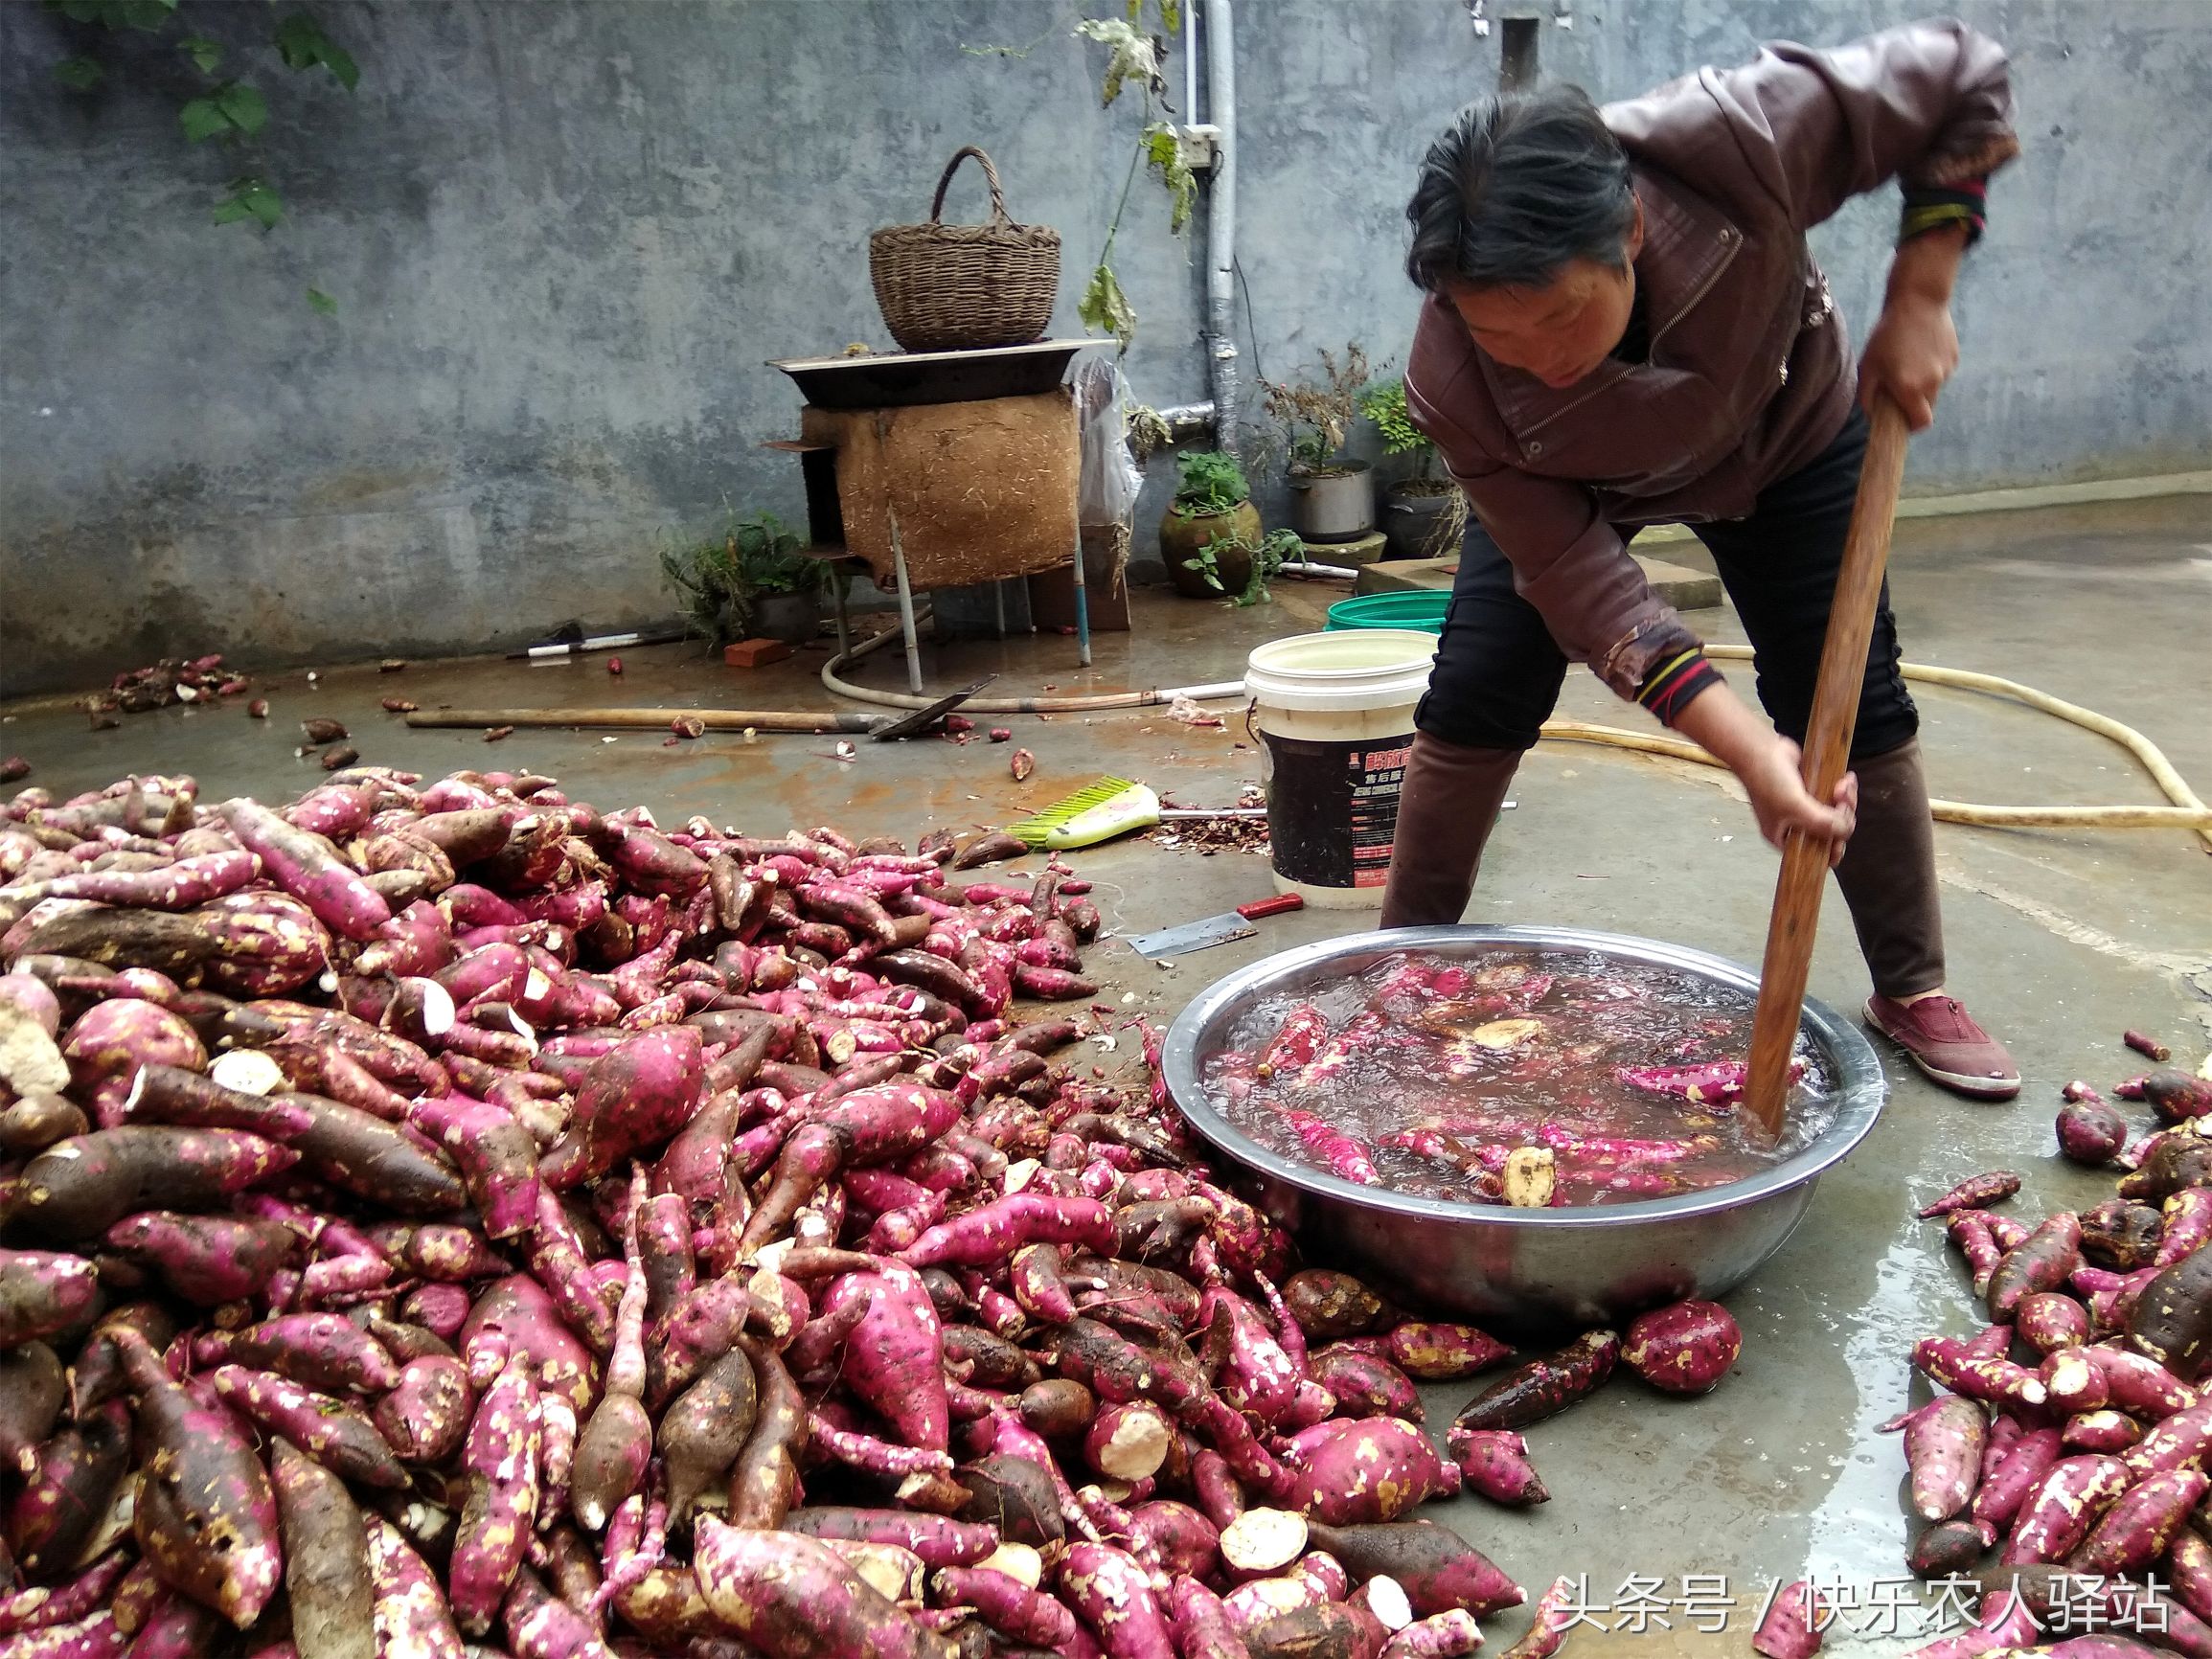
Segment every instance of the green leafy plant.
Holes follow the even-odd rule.
[[[722,535],[683,547],[663,549],[658,557],[665,579],[676,591],[688,625],[716,648],[749,636],[759,600],[773,594],[801,593],[820,598],[833,579],[830,564],[801,554],[802,540],[770,513],[742,518],[729,511]]]
[[[176,50],[194,74],[209,84],[180,104],[177,118],[187,145],[218,144],[238,151],[241,166],[211,209],[216,224],[251,223],[267,232],[284,218],[285,204],[257,146],[269,123],[269,108],[262,89],[241,75],[222,76],[225,46],[202,33],[189,29],[175,41]],[[349,93],[358,84],[360,70],[353,56],[330,36],[310,12],[293,10],[277,20],[270,39],[283,65],[298,74],[323,69]],[[164,34],[180,18],[180,0],[44,0],[47,9],[74,24],[114,33]],[[107,78],[107,67],[90,51],[78,52],[55,64],[56,81],[73,93],[90,93]],[[309,287],[307,301],[320,314],[335,314],[337,303],[320,289]],[[201,0],[196,14],[214,14],[214,0]]]
[[[1265,534],[1257,543],[1242,537],[1219,537],[1199,547],[1193,557],[1184,561],[1184,567],[1196,571],[1209,587],[1223,594],[1230,604],[1241,609],[1256,603],[1271,602],[1270,582],[1293,554],[1302,558],[1304,555],[1303,543],[1293,531],[1280,529]],[[1220,555],[1240,550],[1249,557],[1248,575],[1240,592],[1229,594],[1221,573]]]
[[[1283,432],[1291,470],[1319,474],[1333,469],[1359,407],[1357,399],[1371,371],[1363,350],[1356,341],[1346,347],[1340,358],[1324,350],[1319,354],[1321,373],[1316,378],[1284,382],[1264,382],[1263,406]]]
[[[1173,503],[1174,511],[1186,518],[1227,513],[1250,499],[1249,483],[1234,457],[1219,451],[1189,451],[1177,456],[1178,481]]]
[[[1388,455],[1415,454],[1417,478],[1427,480],[1436,455],[1433,443],[1411,422],[1402,377],[1374,382],[1358,395],[1358,411],[1376,426]]]

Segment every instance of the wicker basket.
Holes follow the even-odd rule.
[[[984,150],[971,146],[957,150],[939,180],[928,223],[879,228],[870,236],[871,277],[881,314],[895,340],[907,352],[964,350],[1024,344],[1041,338],[1050,321],[1059,282],[1060,238],[1052,228],[1015,224],[1007,214],[996,170]],[[959,164],[972,155],[983,167],[992,198],[992,218],[982,225],[946,225],[939,222],[946,192]]]

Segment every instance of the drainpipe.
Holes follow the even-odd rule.
[[[1218,448],[1234,456],[1237,448],[1238,352],[1234,338],[1236,186],[1236,117],[1232,0],[1205,0],[1205,49],[1209,124],[1217,129],[1210,178],[1207,223],[1207,300],[1206,345]]]

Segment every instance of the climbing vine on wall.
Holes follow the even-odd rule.
[[[89,94],[106,81],[112,70],[99,48],[107,36],[129,32],[163,37],[177,29],[173,46],[194,76],[197,89],[178,106],[178,119],[185,143],[194,146],[214,144],[231,152],[237,170],[211,210],[215,224],[250,223],[266,232],[285,217],[285,204],[273,179],[263,137],[269,119],[267,101],[243,65],[227,73],[226,46],[197,30],[178,0],[43,0],[47,10],[84,29],[85,48],[55,64],[54,75],[61,86],[76,94]],[[284,68],[298,73],[325,72],[348,93],[357,85],[360,70],[352,55],[329,35],[311,12],[294,10],[276,18],[269,42]],[[308,305],[327,314],[336,311],[336,302],[318,288],[308,288]]]

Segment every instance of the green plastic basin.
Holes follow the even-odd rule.
[[[1332,631],[1377,628],[1410,629],[1441,635],[1450,597],[1449,592],[1402,591],[1353,597],[1331,604],[1325,628]]]

